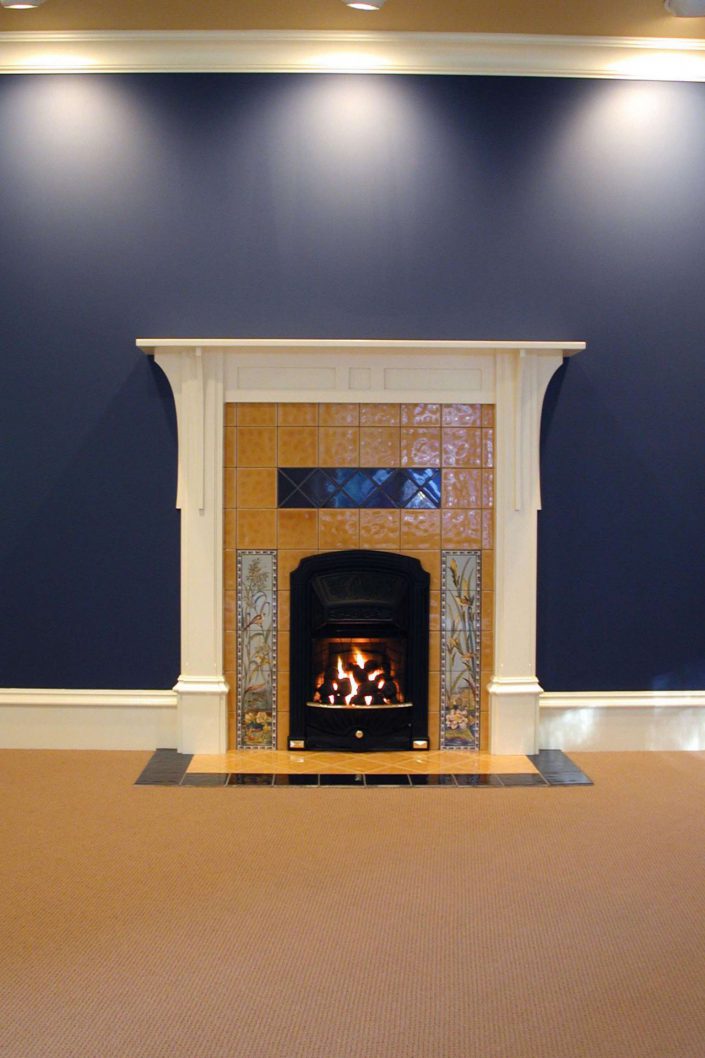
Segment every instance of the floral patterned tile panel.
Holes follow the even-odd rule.
[[[275,550],[239,550],[237,560],[238,641],[237,749],[271,749],[276,746],[277,602],[277,555]]]
[[[481,550],[453,550],[442,552],[441,713],[440,749],[479,749],[480,689],[480,662]]]

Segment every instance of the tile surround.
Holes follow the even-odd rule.
[[[276,633],[282,640],[289,628],[287,578],[304,556],[324,551],[360,547],[414,554],[431,575],[430,733],[432,750],[441,746],[442,701],[441,624],[441,559],[444,551],[475,552],[482,589],[477,608],[483,636],[474,745],[479,749],[488,746],[488,677],[492,647],[494,525],[493,520],[494,406],[451,404],[291,404],[225,404],[225,425],[225,630],[232,634],[238,604],[236,558],[245,551],[268,551],[276,558],[279,582]],[[288,726],[288,663],[281,651],[273,696],[270,745],[284,747]],[[242,711],[234,684],[232,636],[226,635],[227,677],[229,685],[229,745],[244,745]]]

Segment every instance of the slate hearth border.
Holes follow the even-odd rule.
[[[537,770],[531,772],[507,774],[462,773],[446,774],[371,774],[277,773],[273,774],[233,772],[211,773],[187,772],[193,756],[168,749],[157,749],[134,785],[150,786],[215,787],[329,787],[342,786],[364,788],[462,787],[467,788],[536,787],[591,786],[593,781],[560,750],[542,750],[526,758]]]

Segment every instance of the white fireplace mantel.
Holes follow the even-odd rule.
[[[490,688],[490,749],[494,754],[536,752],[540,687],[535,674],[537,517],[540,501],[539,436],[542,404],[548,383],[564,357],[586,348],[582,342],[251,339],[138,339],[136,344],[162,367],[174,392],[178,431],[177,505],[181,511],[181,670],[175,689],[178,701],[178,747],[182,752],[221,753],[227,748],[227,686],[223,670],[223,483],[224,403],[239,402],[492,403],[496,404],[495,567],[495,658]]]

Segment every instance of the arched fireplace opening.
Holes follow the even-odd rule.
[[[290,748],[356,751],[428,749],[429,576],[417,559],[394,553],[366,550],[349,550],[305,557],[291,575]]]

